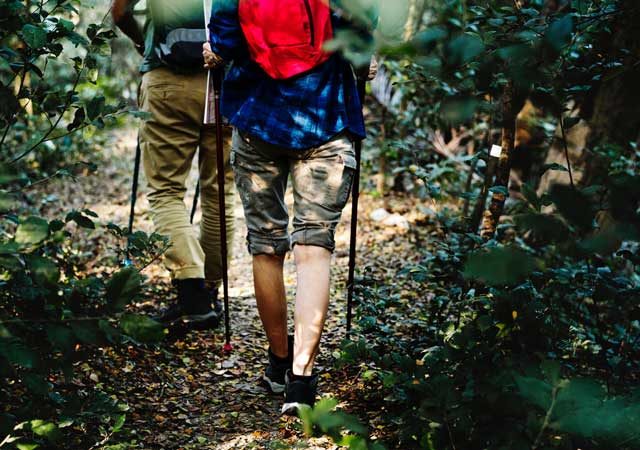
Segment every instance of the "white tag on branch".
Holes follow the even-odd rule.
[[[493,145],[490,151],[490,155],[491,157],[500,158],[502,153],[502,147],[498,145]]]

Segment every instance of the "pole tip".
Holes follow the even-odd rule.
[[[226,353],[231,353],[233,349],[233,347],[231,343],[225,343],[223,347],[223,352]]]

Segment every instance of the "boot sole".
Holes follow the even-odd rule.
[[[193,324],[205,322],[215,318],[219,320],[219,315],[214,311],[208,312],[210,313],[199,315],[187,315],[181,316],[171,321],[164,322],[167,325],[171,325],[179,323],[189,324]]]
[[[295,402],[289,402],[291,403],[286,403],[282,406],[281,413],[283,415],[294,416],[298,416],[300,409],[305,408],[311,408],[311,406],[307,404],[303,403]]]

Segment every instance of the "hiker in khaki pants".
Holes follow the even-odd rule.
[[[144,59],[140,69],[143,74],[139,97],[139,108],[151,115],[142,124],[139,137],[143,155],[143,165],[148,184],[148,196],[156,231],[170,238],[170,247],[165,255],[165,265],[170,271],[177,293],[177,302],[157,319],[168,325],[182,322],[199,327],[216,327],[220,321],[222,307],[217,298],[217,288],[222,278],[216,157],[215,127],[203,124],[207,78],[200,52],[205,32],[196,30],[192,33],[199,56],[192,68],[187,68],[187,63],[172,65],[161,59],[156,47],[165,38],[171,39],[171,34],[158,24],[155,15],[147,10],[147,23],[143,32],[134,19],[132,9],[137,0],[114,0],[112,12],[116,25],[131,38]],[[203,24],[203,14],[201,2],[190,2],[199,8],[189,10],[189,1],[171,3],[166,0],[155,0],[162,5],[154,5],[152,0],[148,0],[147,5],[172,14],[172,25],[183,20],[180,37],[189,38],[190,24]],[[192,224],[184,201],[187,177],[197,154],[199,166],[202,218],[199,237]],[[225,176],[228,186],[225,190],[227,207],[228,240],[232,241],[233,211],[233,177],[229,162],[231,130],[225,127]]]

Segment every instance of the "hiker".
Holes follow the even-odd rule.
[[[139,95],[139,108],[151,114],[142,123],[139,133],[139,140],[143,155],[143,166],[149,189],[148,197],[156,232],[169,237],[170,246],[163,258],[177,292],[177,301],[156,319],[168,326],[178,325],[201,329],[218,327],[223,308],[218,298],[218,286],[222,278],[216,156],[215,127],[203,125],[207,72],[203,67],[202,44],[207,38],[202,0],[147,0],[145,28],[140,27],[134,16],[133,9],[138,0],[113,0],[112,15],[115,23],[132,41],[143,59],[140,69],[142,79]],[[184,200],[187,180],[196,152],[198,157],[202,217],[199,236],[192,226]],[[228,241],[232,240],[234,189],[229,159],[231,127],[225,127],[225,164]]]
[[[255,293],[259,312],[269,343],[267,366],[263,378],[273,393],[286,393],[282,413],[294,414],[300,405],[314,405],[319,375],[313,371],[330,299],[330,262],[335,246],[334,233],[349,196],[356,168],[353,141],[365,137],[364,121],[353,68],[341,55],[326,53],[321,46],[333,37],[333,29],[342,24],[324,0],[306,0],[283,2],[263,0],[219,0],[214,3],[210,25],[211,43],[202,46],[207,67],[217,67],[232,61],[222,87],[222,113],[234,127],[231,159],[237,188],[243,204],[248,231],[247,244],[252,257]],[[297,287],[294,318],[295,333],[288,337],[286,293],[283,278],[283,261],[292,246],[297,270]],[[289,217],[284,198],[289,176],[292,180],[294,200],[293,234],[288,233]],[[307,60],[299,55],[314,55]]]

